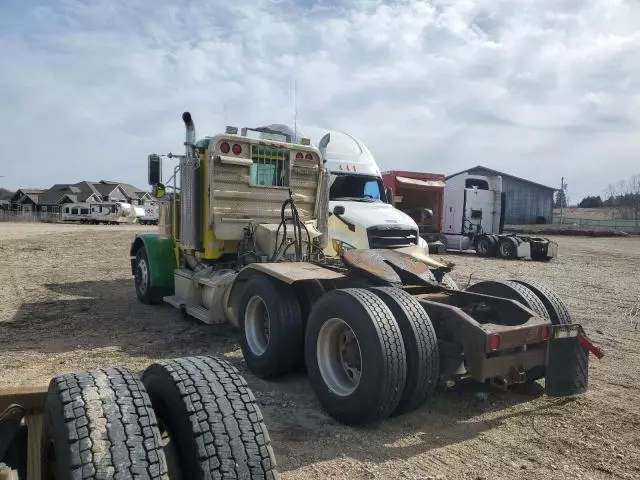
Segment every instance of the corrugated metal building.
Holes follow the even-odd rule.
[[[552,223],[553,215],[553,203],[554,193],[557,189],[485,167],[479,165],[466,170],[445,177],[445,181],[451,178],[465,173],[477,175],[500,175],[502,179],[503,189],[506,195],[505,224],[536,224],[538,217],[543,217],[546,223]]]

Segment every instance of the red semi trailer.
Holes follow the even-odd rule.
[[[442,230],[445,175],[422,172],[398,171],[382,172],[384,187],[392,190],[393,206],[406,213],[414,219],[419,227],[421,236],[427,237],[439,234]]]

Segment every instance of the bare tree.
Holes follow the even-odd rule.
[[[610,184],[607,188],[607,193],[612,200],[613,206],[622,219],[633,220],[640,220],[640,174],[632,175],[629,180],[623,180],[615,184]]]

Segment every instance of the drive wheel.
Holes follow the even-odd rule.
[[[536,295],[544,305],[548,316],[553,324],[571,324],[572,322],[570,313],[566,305],[558,295],[546,286],[535,280],[529,279],[524,279],[522,280],[511,280],[514,282],[522,285],[528,289]]]
[[[543,303],[534,293],[524,286],[514,281],[508,281],[489,280],[479,282],[467,288],[466,291],[499,297],[512,299],[518,301],[541,317],[549,319],[549,314]]]
[[[118,478],[167,479],[167,465],[161,443],[156,417],[143,385],[129,370],[110,368],[55,377],[50,383],[45,406],[42,443],[42,478],[48,480],[63,480],[79,478],[106,479]]]
[[[208,356],[199,356],[167,360],[154,363],[145,370],[142,379],[147,389],[163,433],[176,455],[176,465],[170,465],[170,478],[199,479],[277,479],[276,463],[268,432],[259,407],[252,392],[238,370],[226,360]]]
[[[511,259],[515,259],[517,256],[517,248],[518,244],[517,240],[511,237],[506,237],[499,240],[498,246],[498,250],[500,258]]]
[[[377,422],[389,416],[397,407],[402,397],[406,379],[406,355],[401,331],[391,311],[378,296],[367,290],[351,288],[334,290],[321,297],[313,308],[308,321],[305,342],[305,356],[310,382],[323,408],[340,422],[351,425]]]
[[[481,235],[478,239],[476,247],[476,252],[478,256],[485,257],[491,257],[495,256],[496,244],[493,238],[486,235]]]
[[[242,335],[240,343],[245,361],[252,373],[263,378],[275,377],[291,372],[302,359],[303,353],[304,329],[299,302],[296,297],[293,288],[270,277],[261,274],[257,274],[249,279],[240,297],[237,310],[239,325]]]
[[[391,287],[375,287],[370,290],[380,297],[390,309],[400,328],[406,353],[407,373],[405,387],[399,404],[393,415],[402,414],[410,412],[420,407],[433,393],[437,385],[439,372],[439,352],[436,334],[430,319],[425,310],[415,298],[402,289]]]

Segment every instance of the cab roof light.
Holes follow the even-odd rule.
[[[301,138],[300,143],[303,145],[310,145],[310,139],[308,138]]]
[[[235,135],[238,133],[238,128],[233,126],[226,126],[226,131],[225,129],[226,134],[230,134]]]

